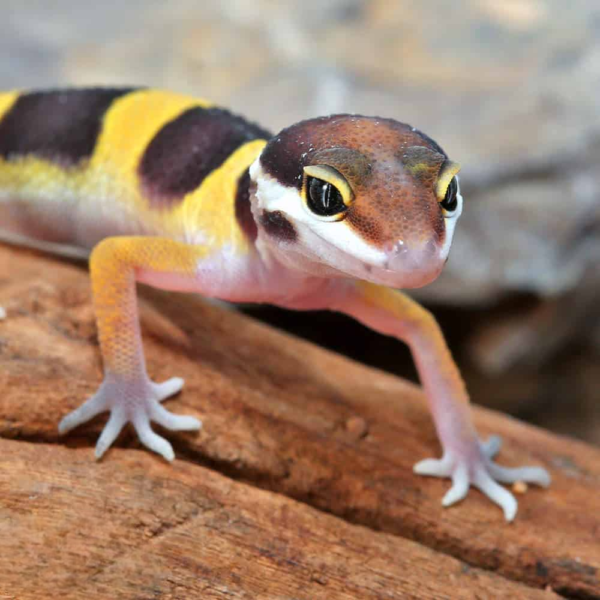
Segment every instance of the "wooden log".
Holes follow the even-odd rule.
[[[17,573],[6,593],[24,597],[35,588],[59,591],[54,582],[75,587],[76,576],[68,578],[68,568],[84,577],[99,569],[98,588],[79,582],[83,594],[106,598],[185,597],[379,598],[444,596],[436,582],[447,582],[447,573],[473,566],[480,584],[507,597],[535,597],[535,587],[574,597],[600,597],[600,450],[558,437],[490,411],[474,410],[481,434],[499,433],[506,442],[499,459],[502,464],[542,464],[550,470],[554,480],[550,490],[531,489],[519,497],[520,509],[514,524],[505,524],[499,510],[474,490],[459,506],[444,510],[439,503],[449,482],[415,476],[410,469],[417,460],[440,453],[421,390],[411,384],[273,330],[242,315],[181,295],[143,290],[142,321],[150,375],[158,381],[177,375],[187,379],[183,393],[168,403],[173,411],[202,417],[206,427],[198,434],[169,434],[179,460],[170,466],[142,451],[113,449],[100,464],[93,462],[93,446],[105,417],[60,439],[56,431],[58,420],[94,391],[102,377],[86,271],[32,252],[0,246],[0,303],[8,313],[0,325],[0,437],[18,441],[3,441],[1,501],[5,539],[31,543],[67,557],[59,566],[33,552],[1,552],[0,571]],[[160,530],[178,519],[197,527],[187,512],[190,499],[226,498],[231,521],[218,528],[206,526],[171,555],[161,544],[152,547],[152,560],[146,560],[134,533],[147,518]],[[365,574],[365,588],[352,587],[363,547],[343,544],[351,536],[382,551],[377,560],[387,575],[373,578],[387,583],[378,588]],[[14,516],[38,479],[44,489],[61,489],[60,500],[46,499],[41,527]],[[90,531],[115,518],[119,522],[105,538],[91,533],[84,553],[69,532],[90,522]],[[482,593],[467,577],[459,580],[446,596]],[[136,595],[121,577],[142,585],[145,578],[158,582]],[[327,582],[340,581],[330,589],[309,579],[315,569]],[[194,577],[207,586],[204,593],[185,591]],[[140,447],[129,432],[121,437],[117,446]],[[289,563],[296,548],[308,548],[298,566]],[[51,522],[57,533],[44,538],[43,526]],[[440,577],[424,567],[432,555]],[[302,537],[288,522],[305,521]],[[513,585],[508,580],[520,582],[513,594],[498,586]],[[129,499],[120,513],[119,488]],[[154,559],[162,565],[156,578],[151,577]],[[326,538],[313,539],[317,528],[328,530]],[[325,556],[322,570],[316,569],[314,556]],[[257,583],[248,582],[250,569],[255,568]],[[232,576],[244,572],[234,586]],[[201,540],[211,538],[206,550]],[[288,510],[293,518],[279,517]],[[416,568],[413,580],[406,573]]]
[[[0,543],[1,592],[20,600],[56,597],[74,599],[105,598],[116,599],[264,598],[349,599],[408,598],[476,598],[554,597],[477,568],[403,538],[354,525],[286,497],[234,481],[214,471],[186,461],[176,461],[174,468],[140,450],[114,450],[111,460],[91,468],[87,449],[68,449],[57,445],[0,440],[1,463],[0,490],[4,525]]]

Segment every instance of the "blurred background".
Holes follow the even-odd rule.
[[[600,3],[596,0],[435,0],[171,0],[88,1],[84,0],[0,0],[0,79],[2,88],[98,84],[138,84],[162,87],[209,98],[276,130],[306,117],[335,112],[351,112],[393,117],[426,131],[463,167],[461,178],[465,207],[445,273],[435,284],[414,293],[438,315],[475,402],[500,409],[559,432],[600,444]],[[407,349],[337,315],[288,313],[271,309],[250,309],[255,316],[363,361],[412,378],[416,377]]]

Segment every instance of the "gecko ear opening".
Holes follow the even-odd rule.
[[[441,203],[446,196],[447,191],[453,179],[460,170],[461,164],[448,160],[442,165],[435,188],[436,196]]]

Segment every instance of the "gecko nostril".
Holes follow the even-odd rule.
[[[404,240],[398,240],[393,242],[389,242],[384,245],[384,250],[387,256],[387,259],[385,263],[385,268],[392,270],[402,270],[411,269],[417,266],[413,254]]]
[[[393,242],[388,242],[384,245],[384,249],[385,253],[391,256],[404,255],[408,253],[408,248],[406,244],[403,240],[398,240]]]

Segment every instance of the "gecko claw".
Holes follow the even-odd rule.
[[[494,463],[492,459],[498,452],[501,446],[501,439],[497,436],[492,436],[485,442],[479,442],[479,452],[475,451],[463,457],[449,451],[445,452],[441,459],[426,459],[419,462],[412,468],[414,472],[421,475],[437,477],[448,477],[452,479],[452,486],[442,499],[442,505],[446,507],[463,500],[466,496],[471,485],[477,488],[501,508],[507,521],[513,521],[517,511],[517,502],[513,495],[498,483],[512,483],[521,481],[547,487],[550,483],[551,477],[544,468],[530,466],[514,468],[503,467]]]

